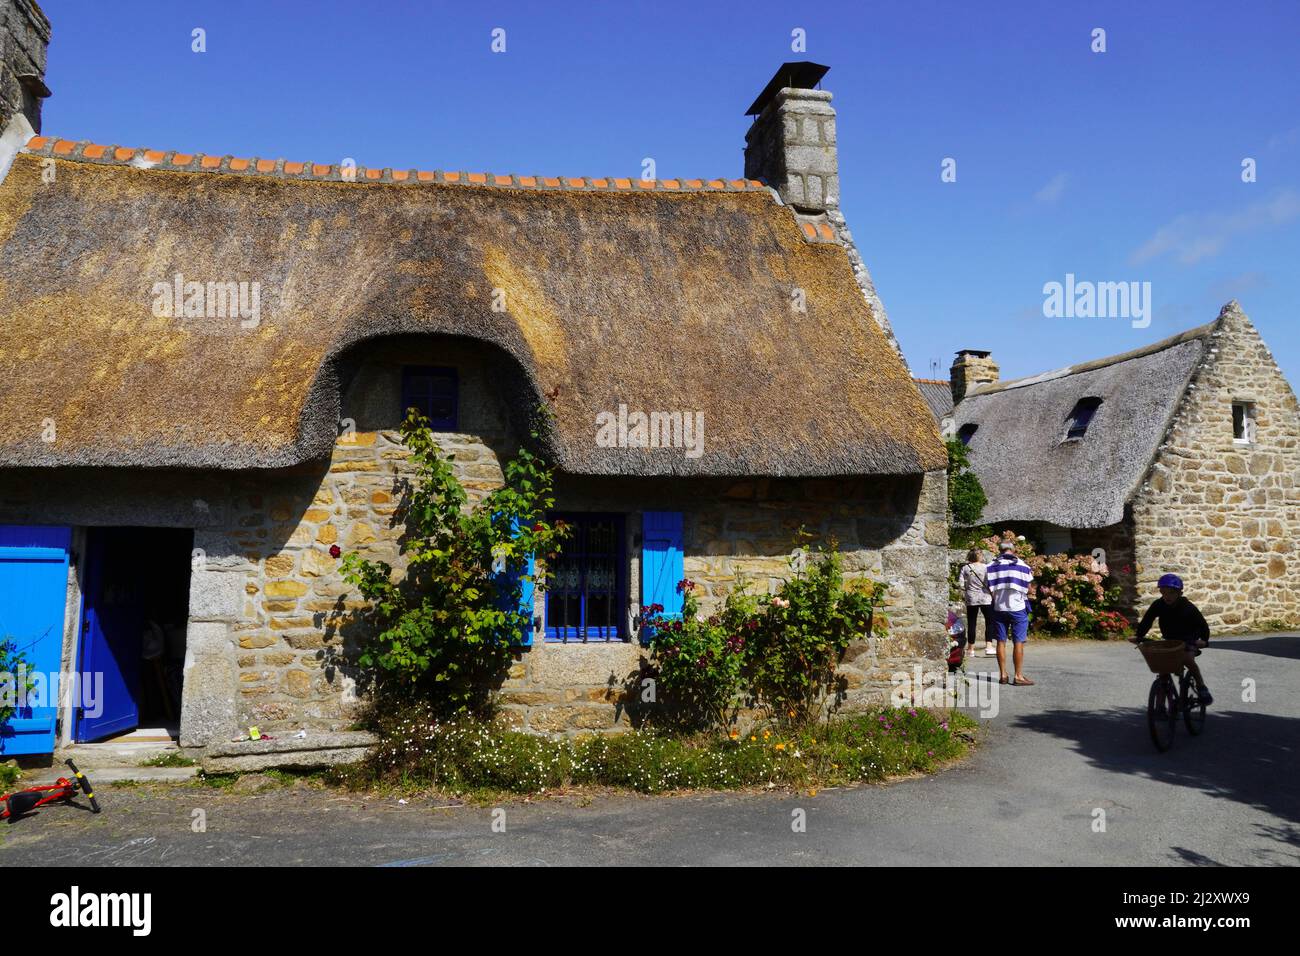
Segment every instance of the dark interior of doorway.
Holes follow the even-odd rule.
[[[193,531],[189,529],[128,527],[90,528],[87,543],[88,556],[85,601],[94,623],[88,638],[98,643],[94,651],[101,661],[110,656],[121,678],[117,693],[127,699],[127,711],[135,711],[134,727],[175,729],[179,726],[186,627],[188,620]],[[116,723],[109,734],[89,721],[83,720],[81,739],[99,739],[132,730],[130,719]],[[121,711],[123,700],[111,701]]]

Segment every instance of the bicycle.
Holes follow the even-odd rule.
[[[80,792],[85,794],[93,813],[98,814],[101,809],[94,795],[90,781],[69,758],[65,762],[73,774],[73,780],[61,776],[54,784],[35,787],[0,796],[0,819],[8,819],[11,823],[16,819],[29,813],[40,807],[57,801],[70,802]]]
[[[1184,662],[1188,646],[1181,640],[1152,641],[1140,639],[1135,641],[1149,668],[1156,675],[1148,694],[1147,719],[1152,740],[1158,751],[1165,753],[1173,744],[1178,719],[1180,715],[1190,736],[1199,736],[1204,730],[1206,710],[1195,681],[1188,672]],[[1176,673],[1178,680],[1176,689],[1174,679]]]

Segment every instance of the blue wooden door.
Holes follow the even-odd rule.
[[[144,617],[139,595],[135,593],[126,562],[113,560],[112,544],[123,532],[118,529],[92,529],[88,537],[84,604],[78,669],[82,680],[99,692],[93,696],[83,693],[74,738],[80,742],[98,740],[135,729],[139,722],[140,664]]]
[[[50,753],[54,750],[58,684],[57,675],[61,672],[71,529],[66,527],[28,526],[0,526],[0,638],[12,639],[31,673],[42,674],[28,699],[0,729],[0,757]]]

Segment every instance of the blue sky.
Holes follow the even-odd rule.
[[[915,374],[945,373],[956,348],[990,348],[1007,378],[1130,349],[1213,319],[1225,300],[1239,298],[1295,385],[1300,383],[1300,10],[1299,2],[988,3],[918,2],[517,4],[302,2],[41,0],[54,25],[43,132],[120,145],[363,165],[565,175],[640,175],[642,159],[653,157],[660,177],[740,176],[747,107],[783,59],[810,59],[832,66],[823,86],[836,94],[843,208]],[[1043,285],[1069,273],[1081,280],[1151,282],[1154,321],[1141,330],[1124,318],[1044,318]],[[791,52],[791,30],[806,31],[807,53]],[[191,30],[205,29],[207,52],[192,53]],[[1106,30],[1106,53],[1091,52],[1093,29]],[[492,29],[505,29],[506,52],[491,52]],[[956,159],[956,182],[939,178],[943,159]],[[1256,161],[1257,182],[1242,182],[1242,159]]]

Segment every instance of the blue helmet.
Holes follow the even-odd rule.
[[[1183,581],[1179,576],[1171,573],[1162,576],[1158,582],[1158,588],[1172,588],[1181,591],[1184,589]]]

